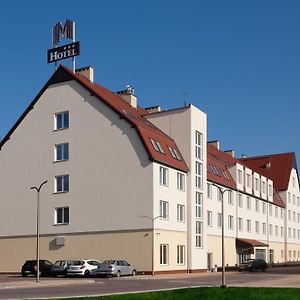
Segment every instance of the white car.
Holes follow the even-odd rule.
[[[94,259],[85,259],[83,260],[75,260],[73,264],[70,266],[69,267],[67,271],[67,276],[74,276],[78,275],[87,277],[96,275],[96,270],[99,265],[102,263]]]

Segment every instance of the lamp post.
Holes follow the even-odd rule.
[[[219,186],[214,183],[212,185],[218,188],[222,196],[221,202],[222,218],[222,243],[221,241],[222,247],[222,253],[221,251],[222,259],[222,273],[221,288],[225,288],[226,287],[225,280],[225,258],[224,233],[224,193],[227,191],[229,191],[229,189],[224,189],[226,190],[221,189]]]
[[[153,228],[152,237],[152,277],[154,274],[154,222],[157,218],[161,218],[163,216],[160,216],[160,215],[154,218],[147,216],[141,215],[143,216],[138,216],[141,217],[146,218],[152,221],[152,230]]]
[[[34,187],[30,187],[30,189],[35,189],[37,192],[37,203],[36,222],[36,227],[37,231],[36,236],[36,253],[37,267],[37,271],[36,282],[39,282],[39,249],[39,237],[40,233],[39,229],[40,223],[40,196],[39,196],[42,186],[47,183],[47,179],[46,181],[42,182],[39,187],[33,186]]]

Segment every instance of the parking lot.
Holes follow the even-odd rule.
[[[216,286],[220,285],[221,279],[221,272],[217,273],[207,272],[209,273],[145,276],[141,275],[135,276],[116,278],[68,278],[60,277],[56,278],[46,277],[41,278],[40,282],[36,283],[34,277],[30,277],[22,278],[19,274],[15,275],[0,275],[0,299],[25,299],[59,297],[64,297],[92,295],[101,295],[142,291],[170,289],[187,287],[208,286]],[[226,285],[231,286],[275,287],[291,287],[300,288],[300,267],[278,267],[276,268],[271,268],[266,272],[226,272]]]

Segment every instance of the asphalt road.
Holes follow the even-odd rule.
[[[200,274],[189,274],[157,276],[144,276],[113,278],[109,279],[105,278],[41,278],[41,283],[36,283],[34,277],[23,278],[19,276],[5,275],[0,275],[0,299],[25,299],[82,296],[100,295],[132,292],[169,289],[186,287],[209,286],[218,286],[221,282],[221,273],[204,273]],[[245,286],[268,287],[293,287],[300,288],[300,267],[284,267],[280,268],[273,268],[264,273],[262,272],[226,272],[226,284],[229,286]]]

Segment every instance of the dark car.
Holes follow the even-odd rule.
[[[59,260],[54,263],[52,267],[51,273],[53,276],[64,275],[66,276],[67,275],[67,271],[69,267],[70,266],[74,264],[74,261],[72,260]]]
[[[22,276],[25,277],[28,275],[36,275],[37,273],[37,261],[35,260],[27,260],[23,265],[21,271]],[[39,267],[40,275],[43,276],[51,275],[51,269],[53,264],[50,261],[46,260],[39,260]]]
[[[242,262],[239,266],[238,270],[241,271],[245,270],[250,271],[262,270],[264,273],[268,267],[268,265],[265,260],[261,259],[249,259],[249,260]]]

